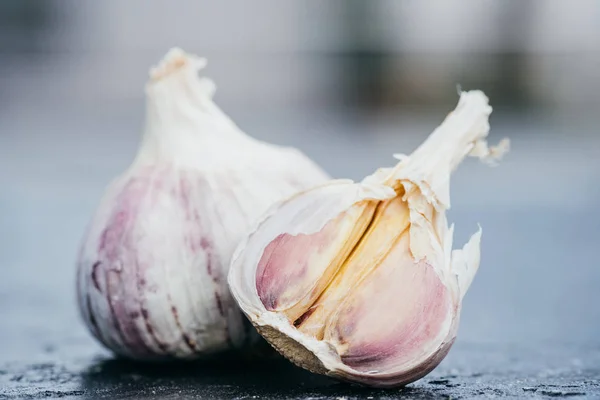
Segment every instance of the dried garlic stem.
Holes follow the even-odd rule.
[[[483,161],[493,164],[502,157],[509,147],[509,139],[504,139],[496,147],[488,147],[485,139],[490,129],[488,119],[493,109],[488,103],[488,98],[482,91],[477,91],[462,92],[457,106],[434,131],[410,156],[395,155],[400,160],[388,180],[390,184],[395,180],[408,180],[420,187],[427,186],[435,197],[436,209],[441,206],[445,209],[450,208],[449,187],[450,175],[467,156],[477,157]]]

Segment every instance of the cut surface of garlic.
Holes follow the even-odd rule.
[[[345,180],[332,181],[291,196],[273,206],[238,247],[233,257],[228,279],[231,290],[237,302],[261,334],[282,354],[301,367],[344,380],[380,387],[399,386],[421,378],[438,365],[448,352],[456,337],[462,300],[479,266],[481,228],[462,249],[452,250],[453,227],[448,227],[445,212],[450,206],[449,183],[451,173],[468,154],[493,164],[509,147],[506,139],[492,149],[484,142],[489,132],[488,118],[492,110],[485,95],[480,91],[462,92],[458,105],[420,147],[408,156],[397,156],[400,160],[394,168],[382,168],[358,183]]]
[[[77,263],[77,288],[79,309],[88,328],[99,341],[119,355],[137,359],[195,358],[245,346],[258,337],[234,302],[227,287],[226,277],[231,256],[238,242],[261,214],[275,201],[327,180],[328,176],[297,149],[275,146],[253,139],[241,131],[212,101],[215,85],[206,78],[197,76],[207,61],[173,48],[151,72],[146,88],[146,123],[140,146],[133,163],[108,186],[84,237]]]

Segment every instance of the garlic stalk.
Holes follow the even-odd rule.
[[[448,352],[456,337],[462,300],[479,266],[480,229],[461,250],[452,250],[453,227],[448,227],[445,212],[450,207],[449,188],[450,174],[468,154],[493,163],[508,147],[507,139],[496,148],[489,148],[485,141],[489,129],[488,118],[492,110],[485,95],[481,91],[462,92],[457,107],[416,151],[409,156],[398,154],[399,162],[394,168],[382,168],[359,183],[345,180],[334,180],[291,196],[273,206],[238,247],[233,257],[228,280],[233,296],[259,332],[282,354],[298,365],[312,371],[345,380],[380,387],[393,387],[417,380],[437,366]]]
[[[247,345],[258,337],[232,299],[225,280],[229,262],[236,245],[259,216],[275,201],[328,179],[324,172],[298,150],[271,145],[251,138],[242,132],[211,100],[216,88],[211,81],[197,75],[207,61],[173,48],[156,68],[152,68],[146,88],[146,123],[140,147],[131,166],[108,186],[83,240],[77,264],[77,286],[79,309],[88,328],[99,341],[119,355],[137,359],[194,358]]]

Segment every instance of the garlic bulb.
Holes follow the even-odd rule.
[[[452,251],[453,228],[447,226],[445,211],[450,207],[449,180],[451,172],[468,154],[493,162],[509,147],[507,139],[497,148],[488,148],[484,140],[489,130],[488,118],[491,111],[487,97],[480,91],[462,92],[457,107],[413,154],[396,156],[401,160],[394,168],[382,168],[359,183],[345,180],[335,180],[292,196],[274,205],[238,247],[233,257],[228,279],[234,298],[261,334],[282,354],[298,365],[312,371],[345,380],[380,387],[392,387],[415,381],[435,368],[447,354],[456,336],[462,300],[478,268],[481,231],[475,233],[462,249]]]
[[[275,201],[329,179],[323,171],[296,149],[273,146],[248,137],[213,103],[214,83],[197,75],[207,61],[173,48],[158,66],[152,69],[146,89],[146,126],[137,155],[131,166],[108,187],[83,240],[78,261],[77,287],[79,308],[86,324],[96,338],[119,355],[137,359],[194,358],[229,349],[238,348],[252,342],[254,331],[234,302],[227,287],[226,276],[231,256],[238,242],[261,214]]]

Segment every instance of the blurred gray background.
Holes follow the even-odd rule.
[[[80,323],[75,307],[74,262],[81,235],[107,183],[131,162],[140,138],[144,113],[143,87],[149,70],[173,45],[209,58],[205,73],[217,83],[216,102],[250,135],[272,142],[300,147],[335,177],[362,178],[378,167],[393,164],[392,153],[412,151],[457,103],[457,87],[485,90],[493,107],[490,141],[511,138],[512,150],[498,168],[489,168],[469,159],[453,176],[451,220],[457,224],[456,244],[464,242],[480,221],[484,230],[481,268],[465,301],[457,346],[520,349],[546,354],[559,347],[566,349],[551,368],[585,364],[588,351],[600,347],[600,210],[600,3],[594,0],[560,1],[298,1],[47,1],[3,0],[0,4],[0,315],[0,361],[14,361],[72,354],[97,354],[101,351]]]

